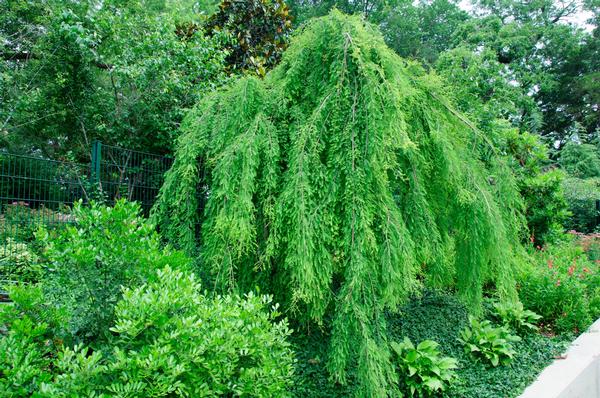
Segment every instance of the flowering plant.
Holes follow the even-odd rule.
[[[519,296],[525,307],[541,315],[543,320],[543,326],[556,332],[579,332],[585,329],[590,324],[592,320],[600,316],[600,263],[589,258],[586,252],[586,246],[581,243],[581,239],[571,238],[565,241],[545,247],[539,247],[532,251],[532,265],[526,269],[519,281]]]

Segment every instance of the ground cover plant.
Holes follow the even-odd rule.
[[[464,303],[451,292],[425,289],[422,294],[411,298],[397,313],[388,313],[386,317],[390,341],[401,341],[406,337],[415,342],[429,340],[437,342],[440,355],[458,359],[456,375],[441,396],[456,398],[482,398],[517,397],[555,357],[560,355],[568,342],[572,340],[572,334],[551,336],[535,332],[526,332],[521,334],[522,340],[513,344],[515,355],[510,365],[494,367],[481,361],[474,361],[471,355],[464,350],[464,345],[459,340],[461,331],[469,325],[469,312]],[[346,397],[352,394],[356,385],[356,368],[351,368],[348,386],[341,386],[329,383],[326,368],[327,345],[331,335],[317,330],[299,334],[295,333],[291,340],[296,351],[294,382],[291,391],[295,396],[312,398],[321,397]],[[482,317],[491,319],[493,306],[487,306]],[[408,377],[408,373],[398,372],[397,382],[401,384]]]
[[[204,266],[212,271],[214,285],[220,290],[246,291],[256,285],[274,294],[288,314],[305,324],[322,324],[326,315],[333,317],[327,366],[333,378],[343,384],[348,380],[348,369],[356,362],[357,395],[383,396],[394,391],[396,381],[386,337],[385,309],[393,309],[419,287],[419,273],[432,285],[453,285],[476,312],[480,305],[484,281],[492,281],[502,299],[516,298],[512,273],[515,263],[513,253],[520,251],[521,203],[510,169],[488,140],[444,99],[442,86],[415,64],[407,63],[388,49],[375,29],[357,17],[348,17],[334,11],[330,16],[311,21],[291,43],[281,62],[263,81],[248,77],[206,98],[186,117],[173,167],[168,173],[153,214],[165,239],[193,254],[199,250]]]

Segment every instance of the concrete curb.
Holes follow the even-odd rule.
[[[519,398],[600,398],[600,319],[598,319],[587,331],[579,336],[571,345],[565,355],[565,359],[557,359],[540,374],[534,383],[529,386]]]

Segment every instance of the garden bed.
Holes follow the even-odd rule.
[[[559,356],[572,338],[571,334],[555,336],[538,332],[526,334],[520,342],[515,343],[516,354],[513,361],[507,366],[490,367],[480,362],[474,362],[464,350],[463,344],[458,340],[462,329],[468,326],[468,312],[464,304],[453,295],[439,291],[428,290],[420,297],[415,297],[397,314],[388,314],[388,326],[390,330],[390,339],[401,341],[406,336],[416,343],[426,340],[437,341],[443,354],[458,359],[457,378],[446,393],[446,397],[479,398],[517,397],[555,357]],[[318,331],[313,331],[306,336],[296,337],[295,342],[297,357],[295,382],[293,389],[296,396],[309,397],[343,397],[351,395],[352,387],[352,378],[348,387],[329,383],[326,368],[328,337]]]

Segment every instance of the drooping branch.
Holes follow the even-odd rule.
[[[332,329],[328,369],[337,381],[346,383],[349,367],[357,366],[358,394],[369,397],[393,394],[395,382],[386,339],[385,310],[392,310],[420,286],[420,274],[431,285],[454,286],[477,312],[484,283],[494,282],[503,298],[514,295],[512,253],[518,250],[518,226],[519,196],[500,155],[466,118],[449,106],[435,77],[426,75],[420,68],[401,59],[389,49],[375,29],[357,17],[347,17],[335,11],[330,16],[313,21],[297,36],[277,67],[262,80],[247,77],[226,89],[206,97],[185,120],[173,168],[169,171],[153,214],[168,241],[199,254],[208,273],[212,273],[217,289],[246,291],[257,286],[274,294],[288,314],[304,324],[314,322]],[[206,205],[188,201],[204,193]]]

